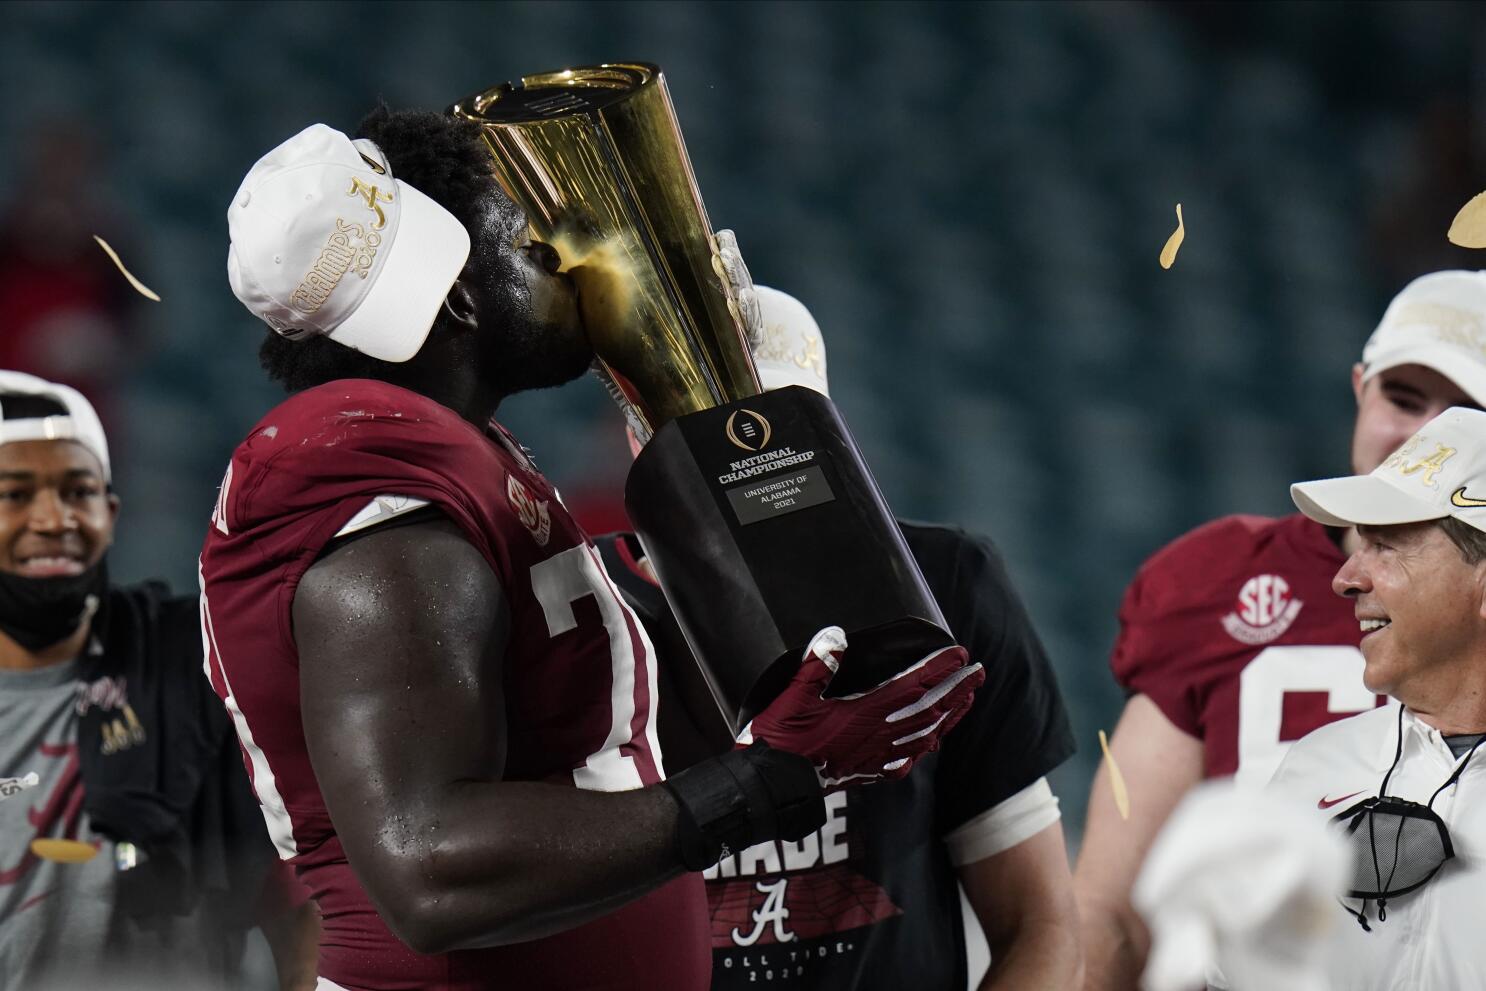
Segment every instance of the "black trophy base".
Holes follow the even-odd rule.
[[[815,633],[832,624],[844,628],[850,648],[829,692],[836,697],[867,690],[906,668],[931,651],[952,642],[939,609],[841,417],[828,398],[802,387],[789,387],[681,417],[663,426],[637,457],[626,484],[626,508],[698,664],[697,671],[733,733],[783,690]]]

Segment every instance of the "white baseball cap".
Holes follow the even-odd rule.
[[[1389,526],[1453,517],[1486,532],[1486,412],[1453,406],[1428,423],[1369,474],[1296,483],[1291,486],[1292,497],[1299,510],[1312,519],[1329,526]]]
[[[105,483],[111,483],[111,466],[106,436],[95,409],[83,395],[70,387],[16,371],[0,370],[0,444],[37,440],[69,440],[80,444],[99,460]]]
[[[1486,271],[1449,270],[1427,274],[1412,281],[1393,299],[1363,350],[1364,381],[1384,370],[1406,364],[1424,365],[1447,377],[1479,403],[1486,405]]]
[[[757,284],[755,288],[759,301],[763,327],[758,341],[752,348],[755,365],[763,389],[767,391],[791,385],[800,385],[829,396],[825,348],[819,326],[809,311],[799,300],[784,292]]]
[[[228,208],[229,237],[228,276],[233,292],[248,309],[288,339],[320,334],[372,357],[391,362],[407,361],[417,353],[470,253],[470,234],[448,210],[395,176],[378,145],[366,139],[353,140],[325,124],[313,124],[268,153],[250,169]]]

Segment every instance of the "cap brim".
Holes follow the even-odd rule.
[[[1471,361],[1463,348],[1442,344],[1419,344],[1421,345],[1395,348],[1377,355],[1366,364],[1365,374],[1368,379],[1382,371],[1404,365],[1415,364],[1427,367],[1446,377],[1478,403],[1486,407],[1486,355],[1479,361]]]
[[[1291,493],[1294,503],[1304,515],[1324,525],[1341,527],[1358,525],[1387,526],[1429,521],[1446,516],[1436,503],[1414,497],[1372,475],[1325,479],[1291,484]]]
[[[411,359],[422,346],[449,291],[470,256],[470,234],[452,214],[418,190],[397,179],[396,187],[403,200],[395,236],[382,249],[388,252],[375,281],[354,311],[328,335],[336,342],[381,360],[400,363]]]
[[[809,370],[799,368],[791,363],[762,360],[756,360],[755,365],[763,391],[770,391],[793,385],[798,385],[828,396],[827,388],[821,378]]]

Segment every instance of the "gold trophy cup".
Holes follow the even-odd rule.
[[[615,387],[642,420],[642,439],[675,417],[756,394],[760,391],[742,323],[714,266],[712,233],[660,68],[644,63],[616,63],[524,77],[460,101],[449,112],[480,125],[505,191],[527,212],[535,237],[555,247],[579,290],[583,318],[595,351]]]
[[[950,640],[939,610],[843,421],[828,398],[797,386],[761,394],[742,320],[723,280],[711,230],[661,70],[646,63],[616,63],[527,76],[455,103],[450,113],[480,125],[503,189],[527,212],[535,237],[554,246],[578,288],[582,316],[604,376],[645,444],[626,483],[626,507],[699,667],[695,672],[673,670],[698,722],[716,725],[723,744],[784,686],[813,634],[829,624],[845,628],[852,646],[831,690],[839,695],[872,686]],[[696,709],[698,696],[714,707],[711,716]]]

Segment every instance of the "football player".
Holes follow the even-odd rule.
[[[962,883],[991,948],[992,967],[978,986],[988,989],[1075,988],[1081,972],[1071,879],[1056,800],[1044,776],[1073,752],[1073,740],[1051,665],[998,553],[988,540],[949,526],[902,522],[903,534],[958,641],[986,667],[988,683],[939,753],[924,757],[903,781],[833,794],[826,826],[800,843],[768,842],[740,851],[706,873],[714,961],[713,989],[740,989],[773,979],[821,991],[916,988],[960,991],[967,986],[967,963],[959,895]],[[670,770],[715,754],[701,713],[690,713],[672,675],[674,665],[695,664],[636,536],[624,532],[597,541],[611,575],[642,618],[660,652],[661,738]],[[798,385],[827,394],[826,353],[819,327],[804,305],[784,292],[757,286],[762,327],[753,352],[764,388]]]
[[[957,646],[936,653],[897,679],[848,701],[821,698],[846,645],[835,627],[816,637],[792,683],[753,722],[753,742],[664,781],[654,727],[656,676],[646,631],[620,598],[593,548],[519,444],[490,418],[505,395],[576,378],[592,362],[573,288],[552,248],[529,240],[527,219],[499,190],[478,128],[442,116],[381,110],[364,121],[360,141],[315,124],[273,150],[251,169],[229,207],[229,279],[240,300],[272,327],[260,354],[268,372],[295,394],[262,418],[231,458],[204,546],[202,616],[211,680],[231,713],[271,834],[318,899],[324,919],[319,976],[325,989],[701,989],[711,976],[701,869],[764,838],[802,839],[826,820],[823,780],[853,776],[901,777],[963,714],[984,674]]]
[[[1183,795],[1203,778],[1228,775],[1260,786],[1269,780],[1292,742],[1326,723],[1369,709],[1381,701],[1362,682],[1361,634],[1350,604],[1332,594],[1331,580],[1356,545],[1351,529],[1329,528],[1297,514],[1279,518],[1234,515],[1207,524],[1167,545],[1144,564],[1125,593],[1110,667],[1129,696],[1110,745],[1131,792],[1128,821],[1116,811],[1105,766],[1095,775],[1083,844],[1076,871],[1090,989],[1135,989],[1149,948],[1148,934],[1128,902],[1133,880],[1160,826]],[[1414,280],[1392,301],[1351,372],[1357,412],[1351,448],[1352,471],[1366,475],[1430,419],[1452,406],[1486,404],[1486,272],[1444,271]]]

